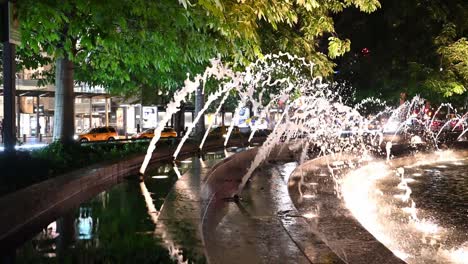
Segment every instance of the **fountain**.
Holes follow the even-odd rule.
[[[159,138],[158,133],[183,101],[211,78],[217,79],[219,88],[209,96],[204,107],[195,118],[195,124],[212,103],[219,101],[215,111],[217,115],[230,93],[238,97],[238,104],[224,143],[226,146],[242,106],[252,104],[253,115],[271,117],[272,108],[279,114],[276,119],[270,118],[271,132],[262,146],[258,148],[239,185],[232,195],[239,196],[258,167],[265,163],[273,153],[287,147],[297,150],[297,168],[291,176],[290,192],[296,207],[313,206],[310,201],[316,199],[318,194],[313,192],[320,181],[310,182],[309,174],[317,173],[310,164],[319,162],[321,170],[318,176],[330,176],[332,184],[327,183],[338,200],[368,232],[400,258],[411,263],[421,263],[427,260],[461,262],[467,258],[467,233],[449,242],[443,238],[455,232],[446,230],[459,227],[444,227],[427,217],[423,217],[415,199],[414,184],[417,180],[409,177],[408,166],[419,166],[420,161],[433,158],[433,162],[461,162],[467,153],[459,152],[452,154],[451,159],[444,159],[448,154],[439,150],[449,143],[463,140],[468,130],[466,122],[468,114],[460,114],[449,104],[441,105],[431,116],[424,111],[424,99],[418,96],[396,108],[390,107],[378,99],[368,99],[353,106],[345,103],[336,84],[323,82],[321,77],[314,75],[314,64],[296,56],[285,53],[267,55],[248,66],[244,72],[235,72],[216,59],[212,60],[212,65],[203,73],[185,81],[185,86],[175,94],[174,99],[166,108],[166,113],[157,127],[140,171],[143,175]],[[359,112],[365,104],[370,102],[381,105],[384,110],[371,116],[364,116]],[[319,208],[306,212],[303,216],[311,221],[319,221],[321,214]],[[448,120],[441,122],[435,119],[443,108],[454,114]],[[174,154],[175,158],[195,125],[191,125]],[[397,183],[391,187],[381,188],[379,184],[389,177]],[[330,248],[346,251],[341,244],[328,241]],[[212,124],[210,124],[199,145],[202,149]],[[405,154],[424,153],[429,154],[418,154],[416,158],[396,157]],[[317,235],[327,236],[326,232],[317,227]],[[249,139],[257,131],[254,125]],[[386,226],[383,219],[393,219]],[[341,258],[354,258],[345,254]],[[391,192],[398,192],[389,197]],[[419,172],[411,172],[413,176]]]

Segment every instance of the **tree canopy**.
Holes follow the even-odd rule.
[[[338,30],[345,36],[350,38],[353,45],[350,52],[337,61],[339,66],[335,79],[350,82],[361,97],[380,94],[384,97],[397,97],[399,93],[405,91],[413,95],[419,94],[436,102],[447,100],[453,101],[462,100],[468,86],[468,43],[466,37],[468,33],[468,2],[462,0],[444,1],[439,0],[429,1],[406,1],[388,0],[383,3],[382,8],[372,14],[365,16],[353,10],[346,10],[343,14],[336,18]]]
[[[93,85],[101,85],[115,93],[132,94],[146,86],[150,86],[159,89],[168,89],[176,87],[186,76],[186,72],[198,72],[208,59],[219,53],[225,53],[224,45],[217,45],[217,40],[205,25],[204,17],[188,11],[176,2],[168,0],[158,1],[88,1],[84,0],[64,1],[49,0],[31,3],[21,1],[23,44],[18,51],[24,67],[35,68],[40,65],[49,64],[56,58],[66,54],[75,64],[75,80]],[[49,71],[42,76],[47,82],[52,82],[54,76]]]
[[[186,77],[186,73],[197,73],[202,71],[207,64],[209,59],[219,54],[236,65],[245,65],[262,54],[270,52],[287,51],[316,61],[321,74],[330,74],[333,64],[329,59],[342,55],[349,49],[349,39],[341,40],[335,32],[332,15],[352,6],[356,7],[365,12],[372,12],[380,6],[378,0],[358,0],[330,1],[308,0],[286,1],[230,1],[208,0],[190,2],[185,0],[173,1],[169,0],[153,1],[106,1],[72,0],[64,1],[52,0],[40,1],[26,0],[20,2],[20,9],[23,44],[18,50],[23,67],[31,68],[52,63],[55,58],[66,55],[73,61],[75,68],[75,81],[104,86],[114,93],[132,95],[147,87],[157,94],[157,90],[170,91],[178,87]],[[50,82],[54,79],[53,67],[50,72],[44,72],[42,76],[43,80]]]

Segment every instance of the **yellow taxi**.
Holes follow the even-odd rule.
[[[82,133],[78,135],[78,141],[80,142],[97,141],[113,141],[118,138],[118,134],[115,128],[111,127],[97,127],[95,128],[91,128],[86,130]]]
[[[156,129],[149,129],[142,131],[142,132],[132,136],[132,139],[149,139],[153,137],[154,137],[154,130]],[[177,137],[177,133],[176,132],[173,128],[167,127],[162,130],[160,138],[175,138]]]

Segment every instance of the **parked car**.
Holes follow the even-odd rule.
[[[82,142],[95,141],[112,141],[118,138],[118,134],[115,128],[111,127],[95,127],[97,128],[93,128],[86,130],[82,133],[78,135],[78,141]]]
[[[227,134],[229,127],[230,126],[218,126],[220,127],[213,128],[209,133],[210,136],[217,137],[225,137]],[[232,131],[231,136],[236,136],[240,135],[240,131],[239,127],[235,126],[234,126]]]
[[[133,136],[132,135],[132,139],[149,139],[154,137],[154,128],[150,129],[148,129],[141,132]],[[177,133],[176,132],[173,128],[167,127],[162,130],[160,138],[175,138],[177,137]]]
[[[255,132],[254,136],[261,137],[265,137],[269,136],[272,132],[272,130],[270,129],[259,129]]]

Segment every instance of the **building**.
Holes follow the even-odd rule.
[[[75,133],[80,133],[92,127],[107,126],[114,126],[121,137],[136,134],[139,126],[141,130],[155,127],[165,114],[165,106],[143,106],[137,103],[129,103],[118,97],[112,96],[102,87],[94,87],[77,83],[74,88],[75,94]],[[55,85],[51,84],[47,85],[40,85],[38,80],[33,79],[46,68],[39,68],[35,70],[27,70],[17,73],[16,80],[16,125],[17,137],[23,140],[35,137],[50,141],[53,134]],[[194,117],[194,108],[187,105],[184,120],[185,128],[192,124]],[[219,113],[216,117],[212,114],[206,114],[205,119],[206,126],[213,121],[215,126],[221,125],[223,119]],[[3,120],[3,87],[0,85],[0,120]],[[224,119],[225,125],[229,125],[232,118],[232,113],[227,112]],[[174,117],[165,125],[173,127]]]

